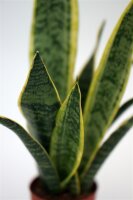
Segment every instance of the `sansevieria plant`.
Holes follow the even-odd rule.
[[[19,101],[19,105],[24,116],[27,122],[28,132],[17,123],[5,117],[0,116],[0,123],[15,132],[30,152],[36,161],[38,167],[41,186],[46,194],[58,196],[65,193],[69,194],[69,197],[76,196],[89,195],[93,184],[94,178],[99,169],[113,149],[133,125],[133,117],[128,118],[117,130],[113,132],[109,138],[103,143],[103,139],[107,131],[116,120],[133,102],[133,98],[120,107],[121,100],[125,90],[132,65],[133,47],[133,0],[131,0],[123,12],[108,41],[98,67],[95,71],[95,60],[99,42],[104,26],[104,22],[101,26],[93,53],[76,80],[73,79],[73,73],[77,48],[78,18],[78,4],[77,0],[35,0],[30,46],[30,63],[32,62],[28,77],[20,96]]]

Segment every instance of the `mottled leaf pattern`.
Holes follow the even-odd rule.
[[[31,68],[25,85],[21,93],[19,100],[19,104],[23,114],[27,121],[29,134],[20,125],[13,121],[4,117],[0,117],[0,123],[15,132],[24,144],[36,161],[41,182],[47,194],[53,195],[52,199],[58,199],[58,195],[63,194],[63,195],[70,194],[69,198],[80,199],[80,195],[89,194],[95,175],[111,152],[133,124],[133,116],[126,121],[101,145],[102,140],[106,132],[115,120],[125,112],[133,103],[132,98],[120,107],[120,103],[124,90],[126,86],[133,60],[133,0],[131,0],[129,4],[123,13],[114,30],[107,44],[98,68],[94,74],[96,56],[101,36],[105,22],[101,25],[94,50],[89,60],[79,75],[79,86],[77,82],[72,89],[73,79],[73,73],[77,48],[78,10],[77,0],[34,0],[35,4],[31,34],[30,51],[30,59],[34,61]],[[82,109],[84,112],[84,121],[83,123]],[[60,94],[63,103],[62,104],[59,95]],[[43,62],[45,61],[48,71]],[[84,126],[85,128],[85,139],[84,136]],[[39,51],[43,59],[40,58]],[[81,88],[81,94],[79,87]]]
[[[88,169],[97,151],[99,145],[107,129],[111,123],[119,107],[120,101],[122,97],[127,84],[131,66],[131,59],[133,52],[133,2],[131,1],[128,6],[125,10],[117,24],[108,42],[101,60],[100,65],[94,79],[90,89],[85,107],[84,117],[85,133],[85,146],[84,153],[81,166],[81,171],[84,167]]]
[[[60,185],[58,176],[56,170],[53,165],[47,153],[44,148],[40,145],[38,141],[37,141],[24,130],[20,125],[13,121],[4,117],[0,117],[0,124],[1,124],[5,126],[15,132],[16,134],[21,140],[27,148],[37,162],[39,168],[41,173],[41,178],[43,178],[44,183],[48,191],[49,191],[54,194],[60,191]]]
[[[49,72],[57,88],[62,99],[64,99],[67,93],[71,86],[72,82],[73,70],[75,62],[75,58],[77,47],[77,41],[78,19],[77,0],[39,0],[35,0],[35,4],[31,35],[30,52],[30,56],[32,61],[34,53],[38,50],[42,56],[45,62]]]
[[[119,129],[114,132],[107,140],[98,151],[95,158],[87,172],[81,177],[81,181],[82,191],[84,194],[85,192],[87,193],[91,187],[91,186],[93,182],[94,177],[101,166],[112,151],[116,146],[120,140],[124,137],[127,132],[133,125],[133,117],[131,117],[131,118],[124,122],[119,128]]]
[[[81,97],[78,84],[76,84],[72,90],[70,94],[62,105],[58,113],[56,121],[56,125],[53,133],[52,138],[50,153],[52,159],[57,169],[62,181],[62,187],[66,185],[70,179],[76,172],[81,160],[83,150],[84,136],[83,123],[81,107]]]
[[[34,61],[31,70],[30,70],[26,84],[24,87],[20,96],[19,103],[21,108],[24,115],[27,120],[28,126],[30,133],[34,134],[41,144],[45,147],[48,152],[49,150],[49,146],[51,134],[55,123],[55,118],[60,106],[60,100],[56,89],[48,73],[46,68],[43,63],[39,55],[39,53],[37,53],[34,59]]]
[[[131,99],[129,100],[122,105],[119,109],[113,121],[114,122],[128,109],[132,104],[133,106],[133,99]]]
[[[95,47],[93,52],[90,58],[85,65],[79,76],[79,84],[82,96],[81,101],[82,109],[84,109],[84,105],[86,100],[87,94],[89,90],[90,86],[91,83],[93,78],[95,65],[95,61],[97,53],[97,52],[99,45],[102,33],[104,28],[105,22],[103,22],[99,30],[97,38]]]

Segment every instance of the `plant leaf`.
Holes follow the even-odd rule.
[[[60,101],[59,96],[55,87],[48,73],[46,68],[43,63],[39,55],[39,53],[37,53],[34,60],[33,65],[29,73],[28,78],[20,96],[19,101],[20,106],[24,115],[27,120],[28,124],[28,127],[30,131],[39,141],[45,148],[48,152],[49,150],[49,146],[51,134],[54,127],[56,115],[58,110],[59,110],[60,105]]]
[[[35,0],[32,28],[31,34],[30,53],[30,57],[32,61],[34,55],[36,51],[39,51],[45,61],[46,65],[51,76],[57,88],[62,99],[64,99],[71,86],[72,82],[73,68],[74,67],[77,45],[78,20],[78,9],[77,0],[69,0],[65,1],[59,0],[48,0],[50,1],[44,0]]]
[[[88,193],[89,189],[90,189],[93,182],[94,177],[102,165],[105,161],[106,159],[119,142],[125,135],[129,129],[133,126],[133,117],[132,117],[126,121],[113,133],[101,147],[98,151],[95,158],[90,167],[82,177],[81,179],[82,191],[84,193]]]
[[[82,108],[83,110],[84,106],[86,99],[88,91],[89,91],[90,85],[91,84],[94,73],[95,61],[97,53],[97,52],[99,45],[101,37],[105,24],[105,22],[103,22],[100,27],[100,29],[99,29],[97,38],[96,42],[95,47],[92,54],[90,58],[85,65],[79,76],[79,84],[81,91],[82,96],[81,98],[81,102]]]
[[[71,178],[76,172],[81,160],[83,149],[83,145],[84,141],[83,136],[84,135],[83,124],[82,114],[81,107],[81,97],[78,84],[76,84],[72,90],[70,94],[62,105],[59,111],[57,116],[55,129],[54,129],[52,137],[50,153],[52,159],[57,169],[62,181],[61,185],[62,185],[64,188]]]
[[[27,148],[32,155],[36,161],[40,170],[43,180],[45,184],[45,185],[50,192],[55,193],[59,192],[60,188],[59,179],[56,171],[47,153],[43,147],[42,147],[38,141],[37,141],[24,130],[20,125],[13,121],[4,117],[0,117],[0,124],[4,125],[5,126],[15,132],[16,134],[21,140]]]
[[[101,60],[100,65],[96,74],[93,80],[87,99],[85,107],[84,115],[85,135],[85,145],[83,157],[81,165],[80,171],[88,170],[91,163],[94,158],[97,151],[100,143],[105,133],[112,121],[119,108],[120,101],[122,97],[126,87],[131,67],[131,59],[133,51],[133,1],[131,1],[128,6],[123,13],[114,30],[108,42]]]
[[[79,177],[77,172],[71,179],[68,185],[67,186],[68,190],[70,194],[76,196],[80,195],[81,190],[80,186],[80,182]]]
[[[113,123],[127,110],[132,104],[133,106],[133,98],[129,100],[122,105],[119,109],[113,121]]]

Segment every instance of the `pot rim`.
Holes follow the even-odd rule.
[[[50,200],[53,199],[52,196],[48,195],[50,194],[44,193],[42,194],[41,192],[39,195],[39,191],[35,191],[36,185],[38,185],[40,183],[40,179],[39,176],[35,178],[31,181],[30,186],[30,188],[31,194],[43,200],[44,197]],[[97,190],[97,183],[95,182],[93,182],[93,185],[90,193],[88,194],[90,195],[84,195],[86,194],[81,195],[77,198],[74,199],[76,200],[88,197],[89,196],[95,195],[95,194]],[[65,195],[69,195],[70,194],[65,193],[58,195],[61,197]]]

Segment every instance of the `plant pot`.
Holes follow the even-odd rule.
[[[44,192],[44,191],[41,186],[41,184],[39,178],[37,178],[33,180],[30,186],[31,196],[31,200],[95,200],[96,193],[97,187],[95,183],[93,184],[91,192],[89,195],[89,196],[84,195],[77,197],[73,197],[67,194],[62,194],[59,196],[50,196]]]

